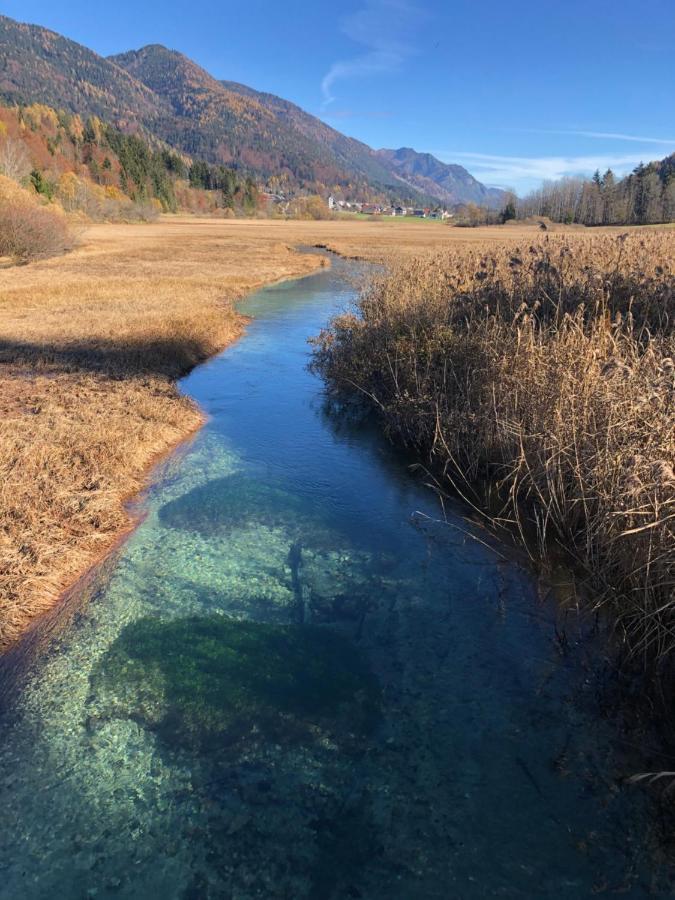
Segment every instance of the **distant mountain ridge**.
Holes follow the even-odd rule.
[[[280,189],[301,189],[323,193],[339,191],[347,196],[376,197],[422,205],[460,203],[470,201],[498,204],[501,192],[481,185],[460,166],[447,166],[427,154],[416,154],[413,150],[377,151],[335,129],[286,100],[230,81],[219,81],[179,52],[155,44],[107,58],[40,26],[23,24],[0,15],[0,97],[14,104],[42,103],[85,116],[96,116],[127,132],[137,131],[199,159],[236,168]]]
[[[505,191],[496,188],[486,187],[460,165],[444,163],[428,153],[420,153],[410,148],[401,148],[397,150],[381,149],[374,153],[394,172],[413,187],[432,196],[444,203],[451,205],[470,202],[491,207],[503,205],[505,198]]]
[[[117,55],[110,60],[159,96],[169,107],[173,116],[172,129],[163,134],[164,139],[186,151],[211,161],[245,168],[271,178],[292,178],[305,185],[318,184],[365,189],[368,185],[377,190],[402,191],[399,181],[365,144],[343,135],[288,101],[233,82],[218,81],[182,54],[158,45],[150,45],[139,50]],[[407,191],[419,199],[420,191],[409,187]]]

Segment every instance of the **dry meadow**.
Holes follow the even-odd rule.
[[[107,551],[130,523],[123,501],[140,488],[150,463],[200,425],[200,411],[178,393],[174,380],[200,361],[219,351],[242,332],[243,323],[233,310],[231,301],[262,284],[312,271],[322,260],[294,252],[280,234],[253,242],[231,226],[209,222],[172,223],[155,225],[93,226],[80,236],[80,246],[69,255],[0,271],[0,647],[11,643],[34,617],[51,607],[62,592]]]

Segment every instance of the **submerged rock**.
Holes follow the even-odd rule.
[[[333,630],[315,626],[275,625],[229,619],[221,616],[192,617],[170,621],[147,617],[127,626],[91,675],[90,722],[117,717],[131,718],[156,731],[167,743],[198,748],[233,748],[244,742],[272,742],[284,745],[319,741],[328,737],[346,745],[359,741],[371,731],[378,718],[379,690],[377,682],[354,644]]]

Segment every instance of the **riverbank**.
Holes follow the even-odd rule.
[[[66,256],[3,271],[0,299],[0,529],[0,647],[6,648],[77,579],[112,548],[131,523],[124,502],[139,491],[152,464],[201,425],[202,413],[176,389],[176,379],[235,340],[242,332],[245,320],[232,309],[233,301],[261,285],[309,273],[324,263],[320,258],[301,254],[274,236],[254,242],[215,221],[172,220],[153,226],[93,226],[83,235],[80,247]]]
[[[439,521],[437,499],[372,423],[351,421],[324,408],[321,383],[307,371],[308,339],[354,299],[354,265],[337,260],[313,276],[263,289],[237,305],[251,320],[241,341],[191,372],[180,386],[210,417],[188,446],[162,464],[143,500],[144,519],[83,591],[82,586],[0,661],[0,752],[5,830],[0,856],[5,894],[30,900],[58,897],[341,897],[394,898],[457,896],[589,897],[599,890],[645,896],[669,890],[671,869],[658,844],[658,819],[642,788],[625,784],[631,774],[654,770],[653,758],[633,748],[645,744],[606,715],[597,694],[605,668],[600,637],[565,624],[569,653],[556,640],[557,609],[543,598],[528,570],[488,550],[460,504],[446,503],[447,522]]]

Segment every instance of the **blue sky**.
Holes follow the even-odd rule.
[[[611,167],[618,173],[675,151],[675,0],[482,0],[356,0],[329,4],[305,0],[228,2],[160,0],[121,0],[101,6],[88,0],[20,0],[0,3],[0,11],[14,18],[47,26],[105,55],[157,42],[182,51],[220,78],[235,80],[288,98],[333,126],[376,147],[410,146],[467,167],[480,181],[525,191],[545,179]]]

